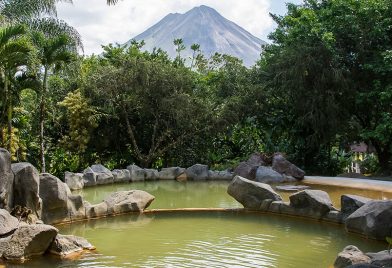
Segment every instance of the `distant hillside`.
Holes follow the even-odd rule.
[[[192,53],[190,46],[195,43],[199,44],[204,55],[208,57],[214,54],[215,52],[232,55],[242,59],[245,65],[250,66],[260,57],[261,45],[266,43],[260,39],[254,36],[238,25],[222,16],[215,9],[205,6],[200,6],[192,9],[184,14],[177,13],[168,15],[144,32],[131,39],[125,44],[129,44],[133,39],[137,41],[144,40],[146,44],[143,49],[150,51],[155,47],[166,50],[173,59],[176,55],[175,47],[172,41],[177,38],[182,38],[188,50],[183,52],[183,56],[187,57],[191,57]]]

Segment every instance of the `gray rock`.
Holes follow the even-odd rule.
[[[260,166],[256,169],[255,181],[263,183],[268,183],[266,184],[273,183],[281,183],[286,181],[284,177],[279,173],[268,167]]]
[[[114,182],[117,183],[129,182],[131,179],[130,171],[127,169],[116,169],[112,171],[113,179],[114,177]]]
[[[374,265],[381,267],[392,267],[392,255],[390,251],[386,250],[376,253],[367,253],[365,254],[371,258],[371,264]]]
[[[247,162],[241,162],[234,170],[234,174],[235,176],[239,176],[250,180],[254,180],[256,175],[256,173],[258,166],[248,164]]]
[[[294,214],[294,210],[293,209],[288,202],[278,201],[273,201],[268,208],[268,211],[275,213],[282,214],[290,214],[290,215]]]
[[[83,219],[87,218],[86,217],[86,213],[83,199],[81,195],[73,195],[70,193],[68,193],[68,201],[67,203],[69,219],[71,221],[75,221]]]
[[[17,218],[13,217],[7,210],[1,209],[0,210],[0,236],[3,236],[8,234],[12,232],[17,229],[18,225],[19,222]]]
[[[229,186],[227,191],[229,195],[230,195],[243,205],[245,208],[259,210],[263,201],[269,199],[275,201],[281,201],[282,199],[269,185],[252,181],[245,178],[239,176],[235,176]]]
[[[185,173],[186,173],[188,181],[189,180],[207,180],[209,175],[208,172],[209,170],[207,165],[197,164],[194,165],[186,169]]]
[[[382,240],[385,240],[386,237],[391,236],[392,230],[392,200],[378,201],[373,200],[366,203],[361,207],[349,216],[347,218],[345,222],[346,230],[353,232],[362,234],[370,238]]]
[[[48,173],[40,174],[40,196],[42,200],[42,219],[46,224],[50,224],[57,223],[69,220],[68,207],[68,194],[69,190],[68,186],[56,177]]]
[[[262,154],[258,153],[255,153],[251,155],[246,162],[248,165],[253,166],[265,166],[265,163],[263,159]]]
[[[71,190],[78,190],[83,189],[84,185],[84,181],[83,174],[81,173],[79,173],[65,172],[65,182]]]
[[[112,175],[111,171],[102,165],[101,164],[91,165],[91,169],[95,174],[96,172],[96,184],[101,185],[108,184],[112,184],[114,181],[113,175]]]
[[[95,186],[97,183],[97,174],[89,167],[83,171],[83,175],[84,187]]]
[[[334,210],[329,212],[323,217],[323,220],[330,222],[331,222],[339,224],[343,223],[343,215],[340,211]]]
[[[26,207],[32,210],[35,215],[39,218],[41,218],[42,202],[41,198],[39,196],[40,181],[39,174],[38,170],[34,166],[29,163],[17,163],[11,165],[14,176],[14,206],[18,205],[22,207]]]
[[[41,255],[45,253],[56,236],[59,230],[49,225],[41,224],[35,224],[33,225],[24,225],[19,227],[9,238],[7,242],[0,247],[4,252],[0,253],[6,260],[22,261],[32,256]]]
[[[185,169],[180,167],[170,167],[168,168],[163,168],[161,169],[163,170],[159,171],[158,176],[160,180],[175,180],[178,176],[184,172],[185,172]]]
[[[209,170],[209,180],[224,180],[231,181],[233,178],[233,173],[227,170],[223,171],[215,171]]]
[[[86,217],[87,218],[97,218],[104,217],[108,215],[108,206],[106,202],[101,202],[101,203],[94,205],[86,205],[85,203]]]
[[[148,193],[143,191],[137,190],[133,190],[129,191],[121,191],[113,193],[103,201],[107,203],[107,210],[109,215],[116,214],[131,212],[141,212],[149,206],[155,198],[155,197]]]
[[[370,258],[367,256],[360,250],[356,247],[351,245],[346,247],[345,247],[342,252],[339,253],[334,263],[334,268],[345,268],[348,266],[358,264],[363,264],[370,263]]]
[[[309,189],[311,188],[309,186],[301,185],[296,185],[298,186],[292,185],[284,185],[280,186],[275,186],[276,190],[280,191],[291,192],[296,192]]]
[[[157,180],[159,179],[159,174],[157,170],[153,169],[147,169],[143,170],[145,171],[145,176],[144,180],[148,181]]]
[[[348,216],[364,205],[366,203],[369,201],[371,201],[371,199],[365,197],[354,195],[342,195],[341,198],[341,212]]]
[[[51,244],[49,250],[50,253],[64,257],[70,254],[71,254],[85,250],[93,250],[96,248],[84,238],[71,235],[64,235],[58,234],[54,240]]]
[[[289,197],[291,206],[297,209],[298,213],[304,216],[308,216],[314,218],[321,218],[325,215],[332,210],[336,210],[333,207],[332,202],[329,196],[326,192],[318,190],[305,190],[294,194]]]
[[[132,182],[137,181],[143,181],[145,177],[144,170],[136,165],[130,165],[126,168],[129,170],[131,179]]]
[[[11,169],[11,157],[10,153],[6,150],[2,148],[0,148],[0,210],[1,208],[9,210],[13,207],[13,191],[14,175]]]
[[[188,180],[187,176],[185,172],[182,173],[176,177],[176,180],[179,182],[184,182]]]
[[[276,171],[281,174],[284,174],[288,176],[291,176],[297,179],[301,180],[305,177],[305,172],[287,160],[280,154],[275,154],[273,158],[272,168]]]

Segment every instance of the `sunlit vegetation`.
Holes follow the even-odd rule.
[[[186,48],[182,39],[173,40],[178,56],[172,60],[161,48],[145,53],[142,43],[134,42],[128,47],[106,45],[101,56],[77,56],[83,48],[78,31],[56,18],[56,1],[0,0],[0,146],[10,149],[14,161],[29,161],[46,171],[59,175],[66,170],[78,171],[93,163],[99,162],[111,167],[121,167],[133,162],[144,167],[185,166],[200,162],[219,168],[231,167],[255,151],[282,152],[310,173],[333,175],[342,172],[350,159],[346,149],[351,143],[363,141],[374,146],[377,156],[372,163],[372,172],[390,173],[392,156],[392,2],[385,0],[308,0],[301,6],[289,4],[286,16],[272,16],[279,27],[270,35],[271,43],[265,47],[259,61],[251,68],[245,68],[240,60],[228,55],[215,54],[210,59],[203,56],[198,43]],[[182,58],[184,49],[193,51],[191,59]],[[111,5],[118,1],[107,1]]]

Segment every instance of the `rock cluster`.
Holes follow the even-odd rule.
[[[337,223],[344,224],[347,231],[358,233],[372,239],[383,240],[392,234],[392,200],[372,200],[360,196],[350,195],[343,195],[341,198],[341,211],[334,208],[330,198],[326,192],[318,190],[304,190],[289,196],[290,202],[283,202],[280,196],[267,184],[252,181],[236,175],[228,187],[228,193],[244,206],[247,209],[265,211],[282,214],[299,216]]]
[[[60,235],[55,227],[44,224],[31,224],[31,225],[21,222],[16,218],[12,216],[4,209],[0,209],[0,214],[2,219],[5,224],[0,224],[0,231],[1,235],[0,242],[0,258],[11,261],[16,261],[21,262],[34,256],[41,255],[49,251],[58,255],[65,256],[71,253],[87,250],[91,250],[95,249],[86,239],[74,236],[64,236]],[[72,247],[68,246],[73,243]]]
[[[253,181],[264,183],[273,183],[294,182],[298,180],[302,180],[305,176],[305,172],[287,160],[282,154],[279,153],[273,154],[271,166],[267,166],[267,161],[265,161],[265,156],[259,153],[254,153],[256,154],[251,155],[247,161],[242,162],[236,167],[234,171],[234,175],[240,176]]]
[[[88,184],[99,184],[112,183],[115,181],[125,181],[129,178],[130,170],[118,170],[110,171],[102,165],[94,165],[86,169],[84,174],[66,172],[65,177],[66,184],[58,178],[48,173],[39,174],[36,168],[29,163],[17,163],[11,165],[10,154],[5,149],[0,149],[0,201],[1,207],[10,211],[14,208],[24,208],[29,211],[28,215],[24,215],[25,218],[29,217],[33,217],[35,223],[39,218],[46,224],[54,224],[75,221],[100,216],[106,216],[118,213],[123,213],[137,211],[143,211],[155,198],[148,193],[141,191],[133,191],[114,193],[104,201],[106,203],[93,206],[84,201],[81,195],[71,193],[71,189],[79,189]],[[14,232],[17,225],[16,223],[7,221],[7,219],[14,219],[9,217],[2,212],[0,215],[0,226],[4,232]],[[94,213],[95,210],[104,211],[99,213]],[[6,234],[0,232],[0,236]]]
[[[122,183],[142,181],[169,180],[185,181],[190,180],[198,181],[203,180],[225,180],[230,181],[233,177],[233,173],[227,170],[223,171],[219,171],[209,170],[208,165],[196,164],[188,168],[174,167],[163,168],[159,171],[155,169],[143,169],[134,164],[129,166],[125,169],[116,169],[111,171],[102,165],[94,165],[85,169],[82,173],[78,173],[66,172],[64,180],[65,182],[71,190],[79,190],[84,188],[103,184]]]
[[[389,251],[385,250],[377,253],[365,253],[361,251],[361,250],[354,246],[351,245],[344,248],[342,252],[339,253],[334,263],[334,268],[358,267],[369,268],[376,267],[374,268],[381,267],[392,267],[392,255]]]

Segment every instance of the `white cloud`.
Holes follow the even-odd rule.
[[[228,19],[233,21],[258,37],[264,39],[273,26],[273,22],[268,13],[270,7],[269,0],[244,0],[240,1],[236,0],[123,0],[114,6],[106,6],[106,0],[75,0],[73,5],[62,3],[58,5],[58,12],[59,18],[63,19],[76,28],[82,36],[86,54],[97,54],[101,52],[101,45],[111,43],[124,43],[133,37],[139,34],[157,22],[169,13],[183,13],[196,6],[206,5],[216,9],[219,13]]]

